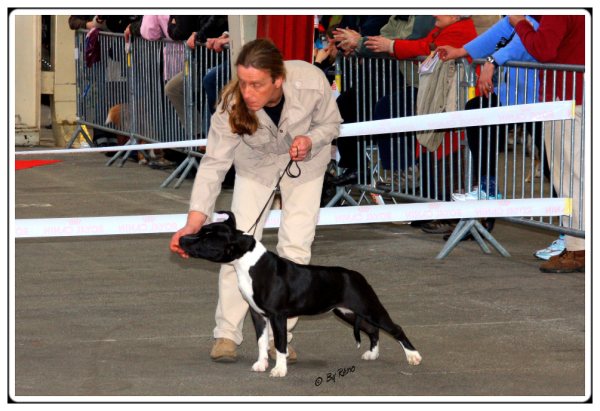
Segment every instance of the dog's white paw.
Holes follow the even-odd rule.
[[[285,377],[287,373],[287,367],[276,366],[271,370],[270,375],[272,377]]]
[[[372,350],[367,351],[363,354],[361,358],[364,360],[375,360],[378,358],[379,354],[379,348],[377,344],[376,346],[371,349]]]
[[[418,365],[422,362],[422,358],[418,351],[416,351],[406,350],[406,355],[409,365]]]
[[[265,360],[259,360],[254,363],[252,367],[252,370],[255,372],[265,372],[268,368],[269,362],[268,364],[268,359],[263,359]]]
[[[360,357],[364,360],[375,360],[378,358],[378,354],[377,352],[367,351]]]

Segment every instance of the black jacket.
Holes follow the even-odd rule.
[[[106,21],[106,25],[109,31],[116,33],[123,33],[128,25],[141,20],[143,16],[139,15],[134,16],[118,15],[108,15],[106,16],[98,16]]]
[[[221,36],[224,32],[228,30],[228,19],[226,15],[204,16],[183,15],[183,16],[172,15],[169,17],[168,32],[169,36],[174,40],[180,40],[185,41],[195,32],[197,33],[196,40],[202,43],[206,42],[206,38],[215,38]]]

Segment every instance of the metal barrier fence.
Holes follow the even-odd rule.
[[[79,30],[75,37],[77,116],[78,127],[66,146],[71,147],[77,137],[81,136],[92,146],[93,140],[89,129],[100,130],[127,137],[129,145],[139,142],[173,142],[205,137],[211,112],[207,94],[216,99],[218,92],[230,79],[229,58],[229,49],[219,54],[200,45],[192,50],[182,42],[163,41],[147,41],[141,38],[133,38],[130,44],[126,44],[123,34],[101,32],[98,37],[97,50],[100,60],[88,66],[86,55],[86,42],[87,30]],[[187,156],[163,183],[163,188],[178,178],[176,186],[180,185],[193,167],[197,166],[196,158],[202,156],[198,147],[181,150]],[[116,154],[108,161],[107,166],[117,161],[122,167],[130,153],[125,146],[123,151]],[[111,109],[120,118],[115,122],[106,122]],[[210,86],[205,90],[207,82],[203,81],[211,69]],[[173,91],[169,97],[167,90]]]
[[[127,68],[125,58],[123,35],[108,33],[103,33],[98,39],[97,47],[100,60],[88,67],[86,55],[86,31],[78,31],[75,36],[76,91],[76,109],[77,121],[79,126],[66,146],[71,147],[74,141],[80,134],[84,137],[88,144],[92,145],[92,138],[87,127],[92,127],[106,131],[117,131],[124,133],[121,129],[105,126],[105,122],[110,108],[118,104],[128,103],[129,97]]]
[[[575,121],[561,121],[474,127],[463,130],[447,130],[437,151],[431,153],[420,146],[415,132],[341,139],[337,141],[341,168],[358,169],[358,183],[347,187],[327,205],[348,202],[352,204],[412,201],[449,201],[454,193],[465,194],[480,187],[476,200],[481,198],[488,190],[493,198],[509,199],[571,197],[579,215],[583,216],[584,177],[580,179],[579,187],[574,187],[575,175],[584,176],[585,164],[585,128],[575,130]],[[400,61],[383,58],[365,58],[349,57],[338,60],[338,70],[341,74],[342,92],[338,101],[342,116],[347,122],[375,120],[416,115],[420,59]],[[518,62],[509,62],[497,71],[496,92],[489,100],[475,97],[476,69],[485,62],[477,59],[472,65],[464,60],[456,64],[456,95],[451,97],[458,110],[484,108],[527,103],[546,102],[545,96],[540,102],[539,93],[551,82],[555,91],[558,84],[563,84],[562,95],[574,100],[577,83],[584,81],[576,75],[585,71],[583,66],[554,65]],[[574,222],[568,217],[511,218],[516,222],[547,228],[580,237],[585,237],[585,225],[583,219]],[[574,165],[566,169],[564,147],[567,142],[581,141],[581,151],[566,163]],[[566,90],[566,81],[558,81],[572,77],[572,90]],[[581,114],[585,112],[585,103],[575,111]]]
[[[349,165],[359,168],[359,179],[357,188],[364,193],[372,193],[378,195],[378,202],[381,194],[412,201],[439,200],[448,199],[453,190],[463,190],[464,178],[456,178],[464,173],[463,156],[458,131],[450,131],[447,138],[442,142],[442,150],[456,153],[452,156],[439,158],[419,152],[419,158],[414,157],[417,147],[416,133],[393,133],[386,135],[359,137],[355,139],[338,139],[337,144],[341,156],[340,165],[345,168]],[[342,93],[338,101],[344,122],[367,121],[416,115],[417,99],[419,81],[418,64],[424,59],[399,60],[349,57],[341,60],[342,84]],[[468,92],[467,81],[469,73],[465,72],[464,65],[457,64],[455,107],[463,107]],[[371,200],[372,196],[361,196],[358,202]],[[448,181],[450,186],[437,184],[442,181]],[[429,177],[429,171],[434,174]],[[450,173],[450,167],[454,172]]]
[[[584,193],[584,178],[577,188],[572,183],[576,174],[584,176],[585,143],[578,159],[570,159],[567,164],[578,164],[579,169],[565,169],[564,153],[556,153],[567,139],[584,141],[585,129],[575,129],[570,121],[557,121],[550,123],[529,123],[478,127],[473,138],[473,130],[444,130],[439,149],[432,152],[421,149],[416,132],[337,139],[341,157],[339,167],[358,170],[358,183],[341,190],[328,206],[344,201],[354,204],[388,201],[449,201],[454,193],[468,193],[474,187],[482,187],[496,198],[511,199],[557,197],[574,197],[577,192]],[[127,47],[122,34],[101,33],[99,37],[100,61],[87,68],[85,56],[86,31],[80,30],[76,35],[77,116],[79,126],[68,145],[80,134],[92,144],[87,127],[127,136],[132,144],[139,140],[150,142],[175,142],[205,137],[218,91],[230,80],[229,50],[218,54],[201,46],[190,49],[182,44],[165,41],[150,42],[137,38]],[[341,76],[341,93],[337,104],[346,123],[417,115],[420,59],[406,60],[349,57],[338,60],[338,72]],[[475,66],[484,62],[476,61],[470,66],[465,60],[456,63],[455,87],[450,111],[539,101],[538,90],[564,76],[573,76],[573,84],[577,85],[577,74],[584,71],[583,66],[545,65],[533,63],[510,62],[500,69],[515,68],[498,77],[496,98],[474,107]],[[564,225],[561,218],[541,218],[511,219],[581,237],[585,235],[583,219]],[[177,187],[196,164],[201,154],[197,147],[184,150],[187,159],[162,183],[163,188],[178,177]],[[120,104],[121,120],[119,124],[104,124],[109,110]],[[180,107],[166,96],[165,88],[174,83],[181,94]],[[544,135],[557,134],[558,144],[544,144]],[[124,147],[124,154],[117,154],[107,164],[114,162],[121,155],[121,166],[129,154]],[[583,201],[577,201],[578,213],[583,216]],[[574,90],[562,90],[564,96],[575,95]],[[559,182],[554,171],[568,179]]]

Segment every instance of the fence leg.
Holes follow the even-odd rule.
[[[360,205],[346,192],[345,188],[341,187],[336,187],[336,192],[335,196],[323,207],[332,207],[336,205],[342,198],[352,205],[355,206]]]
[[[489,247],[485,244],[484,239],[488,241],[503,257],[510,257],[510,255],[490,233],[486,229],[477,219],[461,219],[455,228],[453,232],[440,252],[436,257],[436,259],[443,259],[459,244],[463,237],[470,232],[478,243],[484,253],[490,253]]]
[[[478,244],[484,253],[488,254],[492,253],[491,252],[490,248],[486,245],[482,237],[478,231],[475,227],[474,223],[474,227],[471,228],[470,232],[474,239]]]
[[[116,154],[111,157],[106,164],[106,166],[110,166],[114,163],[121,157],[123,157],[119,163],[119,167],[123,167],[128,158],[131,151],[132,150],[123,150],[116,152]],[[136,140],[130,138],[130,139],[124,146],[136,144]]]
[[[126,150],[124,154],[119,163],[118,164],[119,167],[123,167],[126,162],[128,159],[132,151],[133,150]]]
[[[188,160],[188,164],[184,171],[182,173],[175,185],[174,188],[179,188],[193,167],[198,167],[197,162],[195,158],[189,155]]]
[[[189,155],[185,160],[181,162],[177,168],[164,180],[160,187],[163,188],[167,187],[179,174],[186,167],[189,160]]]
[[[510,257],[510,255],[506,249],[500,245],[500,244],[481,224],[478,220],[475,220],[475,226],[479,232],[502,256],[506,257]]]
[[[110,166],[116,161],[123,155],[124,151],[118,151],[107,161],[106,166]]]
[[[84,138],[90,146],[90,147],[94,147],[95,146],[93,142],[86,129],[85,129],[79,125],[78,126],[76,130],[75,130],[66,146],[66,148],[71,148],[74,141],[79,135],[80,133],[82,134]]]
[[[185,160],[182,161],[179,165],[163,182],[160,187],[163,188],[167,187],[178,175],[180,177],[174,187],[178,189],[193,167],[198,167],[198,164],[195,158],[189,153]]]

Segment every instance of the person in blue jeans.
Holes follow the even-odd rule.
[[[500,67],[508,61],[537,62],[526,49],[506,16],[489,29],[461,48],[455,48],[448,46],[441,46],[435,49],[442,61],[469,56],[475,59],[486,58],[486,62],[481,68],[478,84],[480,95],[468,101],[465,106],[466,110],[538,102],[539,86],[534,69]],[[459,200],[497,198],[501,197],[496,186],[496,146],[500,152],[504,150],[507,131],[507,126],[490,126],[466,127],[467,140],[476,170],[481,170],[481,174],[476,176],[479,181],[478,188],[471,192],[463,195],[454,195],[452,199]],[[526,123],[525,126],[528,133],[535,137],[537,147],[541,147],[541,123]],[[527,18],[535,29],[540,25],[536,20],[529,16]]]
[[[513,61],[538,62],[535,58],[528,52],[506,16],[486,31],[460,49],[444,46],[438,47],[436,51],[442,60],[454,59],[470,55],[473,59],[486,58],[486,62],[481,68],[478,87],[481,95],[466,102],[465,110],[532,103],[538,102],[539,90],[539,83],[534,69],[528,69],[512,67],[501,67],[505,62]],[[466,127],[467,139],[475,167],[482,172],[476,177],[479,182],[477,189],[469,193],[452,195],[454,200],[484,199],[501,198],[496,185],[496,147],[502,152],[505,146],[507,127],[501,126]],[[532,136],[535,147],[539,150],[542,146],[542,124],[538,122],[524,123],[526,133]],[[536,257],[546,259],[558,254],[564,249],[564,238],[562,234],[551,246],[535,253]],[[540,23],[530,16],[525,16],[536,31]],[[545,175],[551,176],[547,159],[544,155],[543,160]],[[490,231],[494,224],[493,219],[487,219],[487,226]]]
[[[207,49],[212,50],[223,55],[222,63],[208,70],[202,80],[202,87],[206,96],[206,101],[208,112],[203,122],[203,134],[206,136],[210,127],[212,115],[215,113],[218,100],[219,94],[222,89],[230,80],[229,70],[230,62],[229,60],[230,56],[228,52],[223,52],[229,43],[229,34],[227,31],[217,38],[208,38],[205,45]],[[224,187],[232,187],[235,179],[235,167],[232,165],[226,176],[224,183]]]
[[[216,105],[220,91],[230,79],[228,68],[229,68],[229,53],[223,53],[223,62],[209,69],[202,79],[203,88],[206,95],[208,109],[211,116],[216,111]],[[218,53],[222,53],[229,43],[229,32],[224,32],[220,37],[214,38],[208,38],[205,45],[207,49],[212,50]],[[210,129],[210,115],[207,121],[206,130]]]

